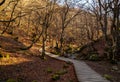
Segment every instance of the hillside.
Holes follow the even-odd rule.
[[[102,60],[110,59],[108,57],[108,53],[110,56],[112,53],[110,54],[108,52],[108,50],[110,50],[107,45],[105,39],[102,37],[92,42],[88,43],[85,45],[83,45],[79,51],[76,52],[79,53],[78,57],[82,59],[82,58],[85,59],[89,59],[89,57],[93,54],[97,55],[100,59],[101,57],[101,61]],[[120,61],[119,57],[120,59],[119,52],[115,57],[116,60],[119,61]],[[109,36],[109,38],[110,38],[110,37]]]
[[[44,60],[39,57],[40,53],[37,48],[33,47],[31,50],[23,51],[20,50],[21,47],[26,47],[23,44],[17,41],[16,41],[10,37],[8,37],[0,36],[0,82],[12,82],[10,81],[15,82],[51,82],[55,81],[52,79],[57,73],[61,72],[60,78],[57,79],[56,82],[68,82],[72,81],[77,82],[77,80],[73,65],[72,64],[70,65],[65,62],[57,60],[47,56],[45,56],[45,60]],[[35,51],[36,50],[38,52],[32,52],[32,49],[34,49],[33,51]],[[68,67],[65,67],[66,66]]]

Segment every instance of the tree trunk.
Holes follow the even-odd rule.
[[[61,56],[64,55],[63,46],[63,38],[64,28],[63,26],[60,38],[60,54]]]
[[[45,45],[47,37],[47,27],[43,27],[42,40],[42,56],[41,54],[42,59],[44,59],[45,53]]]
[[[33,45],[35,43],[31,43],[28,47],[20,48],[22,50],[26,50],[30,49]]]
[[[44,59],[45,53],[45,38],[43,34],[42,41],[42,57],[41,55],[42,59]]]

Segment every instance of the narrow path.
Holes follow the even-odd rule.
[[[105,79],[99,74],[90,68],[85,62],[71,59],[67,58],[60,57],[56,55],[46,52],[46,56],[47,55],[54,58],[61,60],[68,61],[72,62],[74,65],[78,80],[80,81],[78,82],[109,82],[109,81]]]

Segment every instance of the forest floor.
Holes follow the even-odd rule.
[[[56,79],[58,79],[54,82],[78,82],[75,72],[74,67],[72,64],[67,64],[66,62],[57,60],[52,58],[48,56],[46,56],[45,60],[43,60],[39,57],[40,53],[38,50],[38,48],[39,46],[34,45],[36,46],[30,49],[31,50],[21,51],[20,49],[21,47],[25,47],[25,45],[20,42],[14,40],[9,37],[6,37],[0,36],[0,54],[4,55],[6,57],[1,57],[0,55],[0,82],[5,82],[8,80],[14,80],[17,82],[53,82],[53,76],[55,80]],[[110,80],[112,81],[110,82],[120,82],[120,64],[116,64],[114,65],[107,61],[85,61],[91,68],[100,74],[104,77]]]
[[[111,64],[110,62],[106,61],[85,61],[90,67],[98,73],[102,75],[100,76],[102,76],[111,81],[112,82],[120,82],[120,64]]]
[[[44,60],[39,57],[40,53],[35,49],[37,48],[33,48],[29,51],[30,50],[25,51],[21,51],[18,49],[22,46],[23,48],[24,46],[22,43],[15,41],[12,39],[8,37],[6,37],[0,36],[0,53],[2,57],[0,57],[0,82],[53,82],[55,79],[55,82],[78,82],[75,72],[73,64],[69,64],[63,61],[57,60],[46,55]],[[32,52],[33,51],[35,52]]]

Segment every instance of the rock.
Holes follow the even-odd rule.
[[[112,66],[112,70],[117,71],[120,69],[116,66]]]
[[[64,57],[68,58],[69,57],[72,55],[68,54],[64,54]]]

